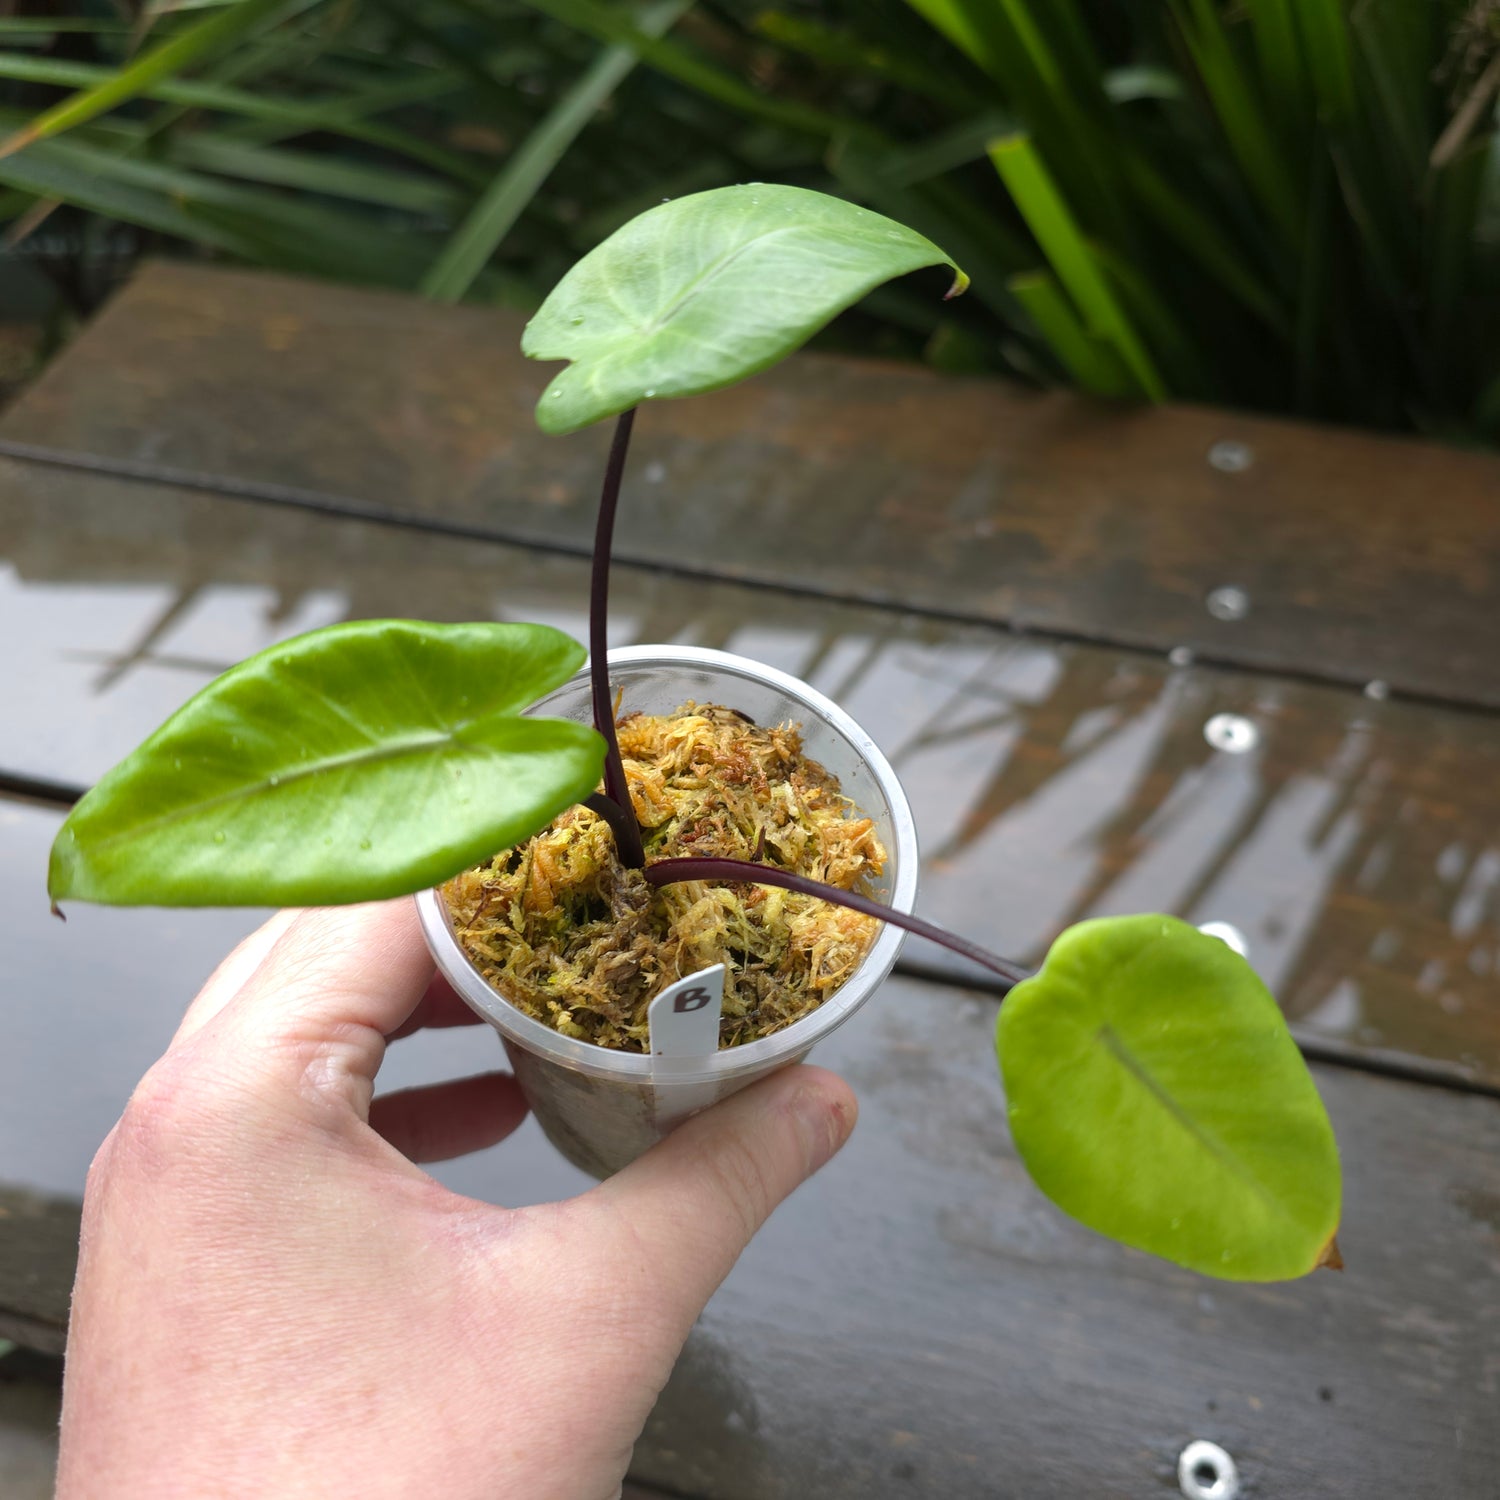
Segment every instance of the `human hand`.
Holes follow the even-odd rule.
[[[599,1500],[617,1495],[634,1443],[696,1316],[770,1210],[842,1145],[854,1123],[854,1098],[838,1078],[814,1068],[788,1068],[697,1117],[617,1176],[569,1201],[511,1211],[451,1193],[415,1165],[489,1146],[517,1126],[526,1109],[510,1077],[494,1073],[373,1100],[373,1084],[388,1040],[420,1027],[474,1020],[434,974],[410,901],[277,916],[228,958],[194,1002],[169,1050],[140,1084],[90,1170],[66,1370],[58,1493],[62,1500],[232,1496],[416,1496]]]

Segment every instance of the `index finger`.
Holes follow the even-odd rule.
[[[401,1028],[418,1006],[435,971],[411,899],[301,912],[284,927],[239,990],[189,1038],[223,1051],[224,1065],[294,1089],[330,1092],[364,1113],[389,1035]]]

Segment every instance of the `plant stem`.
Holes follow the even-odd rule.
[[[594,726],[607,743],[604,773],[606,795],[622,814],[618,820],[609,819],[621,861],[629,868],[643,868],[645,861],[641,832],[635,819],[618,743],[607,659],[609,575],[614,521],[635,412],[632,407],[619,415],[609,454],[599,506],[592,562],[589,642]]]
[[[593,793],[584,799],[582,804],[606,822],[612,830],[618,849],[624,849],[633,829],[636,838],[640,837],[639,830],[633,817],[611,798],[603,793]]]
[[[645,868],[645,877],[653,886],[693,880],[752,883],[776,886],[844,906],[908,930],[973,961],[1005,980],[1007,989],[1032,976],[1031,971],[937,925],[895,909],[863,895],[819,882],[779,867],[726,858],[687,858],[661,860]]]

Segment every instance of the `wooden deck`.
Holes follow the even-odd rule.
[[[1480,1495],[1494,1492],[1500,1336],[1500,460],[1480,455],[1192,409],[1132,411],[871,363],[804,357],[741,388],[643,411],[621,515],[615,637],[724,646],[794,671],[846,705],[891,755],[911,793],[924,851],[923,910],[1020,958],[1038,958],[1059,927],[1088,914],[1156,908],[1237,927],[1313,1061],[1346,1155],[1346,1273],[1275,1288],[1219,1286],[1107,1244],[1061,1217],[1029,1186],[1009,1146],[989,1041],[995,1001],[975,975],[914,944],[883,995],[818,1053],[859,1089],[862,1123],[848,1150],[774,1219],[708,1310],[637,1451],[640,1483],[703,1500],[787,1497],[1174,1495],[1177,1453],[1200,1436],[1230,1450],[1251,1493],[1269,1496]],[[544,440],[529,419],[546,372],[519,359],[515,317],[255,274],[149,266],[0,422],[0,688],[0,942],[14,986],[0,1068],[0,1219],[0,1336],[55,1349],[65,1333],[69,1215],[91,1153],[198,982],[255,914],[73,911],[67,929],[45,920],[44,852],[67,801],[212,674],[273,640],[344,617],[537,618],[583,633],[588,536],[603,434]],[[515,1203],[573,1192],[581,1180],[532,1135],[443,1171],[458,1189]],[[398,1084],[475,1068],[474,1035],[403,1042],[389,1065]]]

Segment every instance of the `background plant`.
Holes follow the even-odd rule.
[[[1454,436],[1500,438],[1500,166],[1495,149],[1500,10],[1493,0],[1044,0],[784,0],[640,0],[75,0],[64,15],[0,15],[1,123],[18,132],[0,166],[11,238],[72,251],[56,268],[80,307],[100,292],[97,249],[113,220],[138,227],[145,247],[172,244],[275,268],[533,308],[567,264],[648,203],[704,187],[764,177],[840,193],[903,220],[950,248],[976,279],[969,305],[940,311],[889,288],[839,328],[841,339],[875,351],[919,353],[948,368],[1004,370],[1105,395],[1205,400]]]

